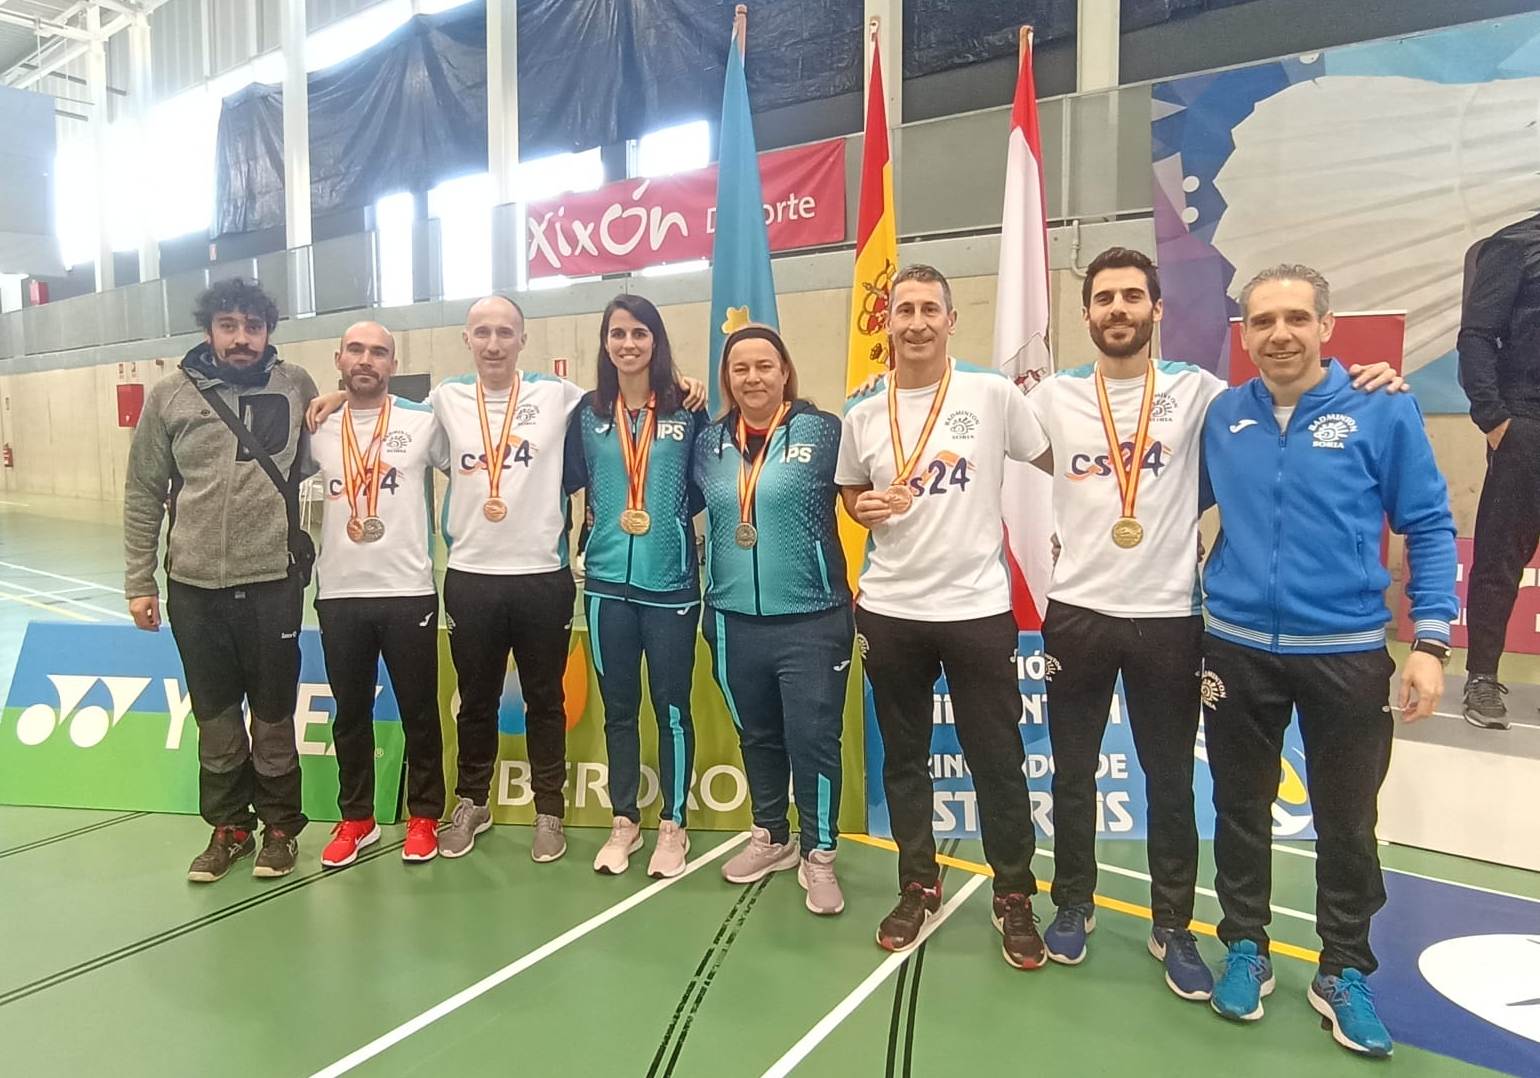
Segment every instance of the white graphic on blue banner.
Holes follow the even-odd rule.
[[[1103,839],[1144,839],[1148,833],[1144,774],[1139,764],[1125,708],[1122,679],[1118,679],[1098,764],[1097,833]],[[1048,709],[1045,676],[1053,660],[1044,654],[1040,633],[1021,632],[1015,664],[1023,706],[1020,726],[1026,753],[1025,769],[1038,837],[1051,841],[1054,835],[1052,786],[1053,760],[1048,731]],[[956,734],[948,685],[943,675],[935,685],[930,766],[934,786],[933,827],[939,838],[977,839],[981,836],[974,785]],[[1273,809],[1273,831],[1275,838],[1308,839],[1315,838],[1305,783],[1303,750],[1296,725],[1289,726],[1280,767],[1280,790]],[[890,820],[882,785],[883,747],[869,685],[864,695],[868,832],[874,836],[891,837]],[[1194,793],[1199,838],[1213,838],[1212,782],[1200,723],[1195,747]]]

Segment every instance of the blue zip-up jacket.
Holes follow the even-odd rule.
[[[1445,481],[1437,466],[1416,401],[1410,395],[1357,392],[1341,363],[1329,359],[1326,379],[1302,396],[1285,430],[1278,429],[1272,396],[1259,377],[1224,393],[1211,405],[1204,423],[1202,505],[1218,504],[1223,528],[1203,572],[1207,631],[1232,643],[1282,654],[1315,654],[1374,650],[1384,646],[1389,613],[1383,596],[1391,577],[1379,560],[1384,521],[1405,538],[1411,569],[1407,585],[1417,638],[1449,642],[1451,622],[1457,614],[1455,530]]]
[[[645,488],[645,507],[652,520],[648,532],[634,537],[621,530],[618,521],[627,504],[628,482],[613,414],[596,412],[596,395],[590,391],[574,413],[567,432],[564,485],[569,493],[586,488],[588,508],[595,522],[584,552],[585,594],[669,606],[689,606],[699,602],[699,572],[692,518],[700,511],[700,500],[691,478],[691,455],[698,430],[707,422],[706,412],[681,409],[658,415]],[[631,417],[633,437],[640,430],[639,416]]]
[[[834,481],[842,425],[839,418],[798,400],[772,436],[754,499],[758,544],[745,550],[734,539],[740,520],[738,485],[740,461],[753,459],[736,442],[737,410],[703,429],[697,437],[694,472],[707,509],[705,602],[712,608],[732,613],[761,616],[804,614],[825,611],[852,602],[834,513],[839,491]]]

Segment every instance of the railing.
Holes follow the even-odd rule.
[[[238,275],[256,279],[278,299],[286,318],[379,307],[383,296],[379,236],[371,231],[319,241],[308,247],[212,264],[195,271],[0,314],[0,372],[16,359],[196,332],[192,313],[196,296],[213,281]],[[1048,215],[1051,221],[1099,220],[1148,214],[1151,207],[1150,86],[1144,84],[1043,100],[1039,103]],[[987,231],[999,228],[1009,106],[903,125],[896,138],[898,217],[903,239]],[[413,301],[443,300],[443,248],[438,220],[427,220],[413,226]],[[515,207],[492,208],[490,235],[508,236]],[[511,280],[506,254],[494,260],[495,283],[505,286]],[[848,189],[855,192],[860,154],[847,154]],[[857,207],[851,204],[846,211],[852,233]]]

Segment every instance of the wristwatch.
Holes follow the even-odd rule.
[[[1428,654],[1436,658],[1442,666],[1447,666],[1453,653],[1450,646],[1440,641],[1424,639],[1419,639],[1414,642],[1411,650]]]

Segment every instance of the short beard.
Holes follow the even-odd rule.
[[[1133,324],[1134,334],[1127,345],[1114,345],[1107,341],[1104,330],[1094,325],[1090,327],[1090,334],[1093,342],[1101,353],[1112,358],[1120,359],[1132,357],[1144,350],[1152,338],[1154,325],[1153,320]]]

